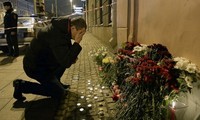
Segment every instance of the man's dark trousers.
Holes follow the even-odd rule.
[[[18,56],[19,55],[19,51],[18,44],[17,34],[13,35],[12,36],[10,32],[8,33],[6,33],[6,38],[8,46],[9,53],[7,54],[11,56],[13,56],[11,55]]]
[[[65,70],[65,68],[60,67],[55,71],[53,73],[51,72],[46,72],[48,71],[44,68],[40,68],[35,71],[31,71],[31,70],[25,67],[24,68],[24,69],[27,75],[32,78],[38,81],[40,83],[30,82],[28,81],[22,82],[21,87],[22,85],[22,93],[30,93],[39,95],[50,96],[53,98],[57,99],[61,99],[65,94],[65,90],[63,86],[60,81],[60,79],[63,74]]]

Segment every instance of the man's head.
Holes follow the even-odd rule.
[[[71,20],[71,31],[72,39],[76,40],[75,39],[75,35],[76,37],[77,33],[85,33],[87,28],[87,26],[85,20],[82,18],[75,18]]]
[[[4,2],[3,5],[5,9],[6,10],[8,10],[13,7],[12,6],[11,2]]]

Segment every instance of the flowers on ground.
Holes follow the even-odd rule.
[[[197,82],[197,81],[200,77],[199,68],[196,66],[198,65],[196,65],[187,59],[182,57],[176,57],[172,59],[176,62],[176,64],[174,68],[178,70],[180,74],[178,78],[176,79],[181,83],[180,87],[181,85],[181,90],[184,90],[184,88],[188,88],[189,89],[193,88],[192,83]]]
[[[102,61],[103,64],[114,63],[114,61],[112,57],[105,57]]]
[[[97,64],[102,68],[100,72],[100,76],[102,77],[102,81],[112,88],[113,92],[113,100],[117,101],[119,109],[119,111],[117,114],[117,118],[121,120],[122,119],[166,119],[166,106],[168,106],[170,101],[179,97],[179,93],[183,93],[190,92],[193,87],[193,83],[197,81],[200,77],[200,73],[198,67],[193,63],[187,59],[182,57],[173,57],[166,47],[160,44],[147,45],[131,42],[127,42],[123,48],[119,49],[117,54],[114,57],[106,56],[102,58],[101,54],[96,58],[101,58],[101,64]]]
[[[108,56],[108,52],[106,48],[105,47],[101,47],[96,50],[95,49],[89,53],[94,59],[94,60],[98,66],[99,74],[102,78],[101,84],[106,84],[107,86],[111,86],[111,85],[115,80],[116,82],[116,74],[115,59],[114,61],[113,57]]]
[[[107,55],[108,54],[107,49],[106,47],[102,47],[96,50],[97,49],[95,49],[89,52],[89,56],[90,54],[94,59],[95,62],[96,60],[97,65],[102,65],[102,61]]]

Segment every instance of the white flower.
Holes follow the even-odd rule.
[[[191,83],[193,80],[191,76],[187,76],[186,75],[185,80],[187,83]]]
[[[164,98],[164,100],[168,100],[169,98],[169,96],[167,94]]]
[[[185,66],[184,62],[177,62],[175,66],[173,66],[177,69],[183,70],[186,69],[186,64]]]
[[[98,56],[100,54],[96,53],[95,52],[95,56]]]
[[[135,46],[133,50],[134,51],[142,51],[142,47],[140,46]]]
[[[193,80],[192,77],[188,76],[186,76],[185,79],[186,82],[188,87],[192,88],[193,87],[192,84]]]
[[[142,48],[142,50],[147,50],[148,46],[145,44],[141,44]]]
[[[187,71],[190,73],[195,73],[197,70],[197,66],[195,64],[191,63],[187,65],[186,70]]]
[[[187,83],[187,86],[191,88],[193,88],[192,83]]]
[[[140,52],[141,51],[147,50],[147,45],[143,44],[140,45],[142,46],[135,46],[133,50],[133,52],[136,51]]]
[[[106,56],[107,54],[107,52],[103,52],[102,55],[102,56]]]
[[[181,57],[177,57],[173,58],[174,60],[175,61],[182,61],[189,62],[189,60],[185,58]]]
[[[177,58],[173,58],[175,59],[173,60],[177,62],[175,66],[175,68],[182,70],[185,70],[190,62],[188,59],[181,57],[175,57]]]
[[[172,59],[175,61],[180,61],[180,57],[176,57]]]

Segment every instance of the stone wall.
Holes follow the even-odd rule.
[[[86,9],[87,13],[86,14],[88,29],[93,35],[103,42],[109,45],[113,48],[117,45],[116,38],[114,41],[113,38],[113,25],[112,27],[113,21],[111,21],[111,10],[109,10],[109,5],[111,4],[112,0],[90,0],[85,4],[87,4]]]
[[[159,43],[165,45],[172,54],[177,57],[184,57],[190,60],[199,66],[200,66],[200,51],[199,47],[200,43],[200,13],[199,15],[200,7],[200,2],[195,0],[139,0],[138,9],[138,31],[137,38],[138,42],[146,44]],[[177,118],[181,120],[193,120],[200,112],[200,98],[198,85],[195,86],[197,87],[193,89],[191,94],[189,94],[185,97],[183,97],[183,101],[189,106],[185,109],[181,109],[177,110]]]
[[[93,35],[106,44],[111,45],[109,46],[114,47],[116,43],[113,43],[112,38],[112,27],[92,27],[91,30]]]

